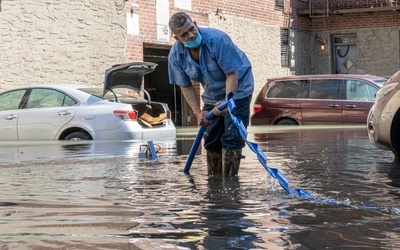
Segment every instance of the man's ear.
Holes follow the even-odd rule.
[[[180,41],[178,37],[174,35],[173,37],[179,42],[182,43],[184,42]]]

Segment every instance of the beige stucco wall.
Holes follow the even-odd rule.
[[[28,1],[2,0],[0,16],[0,91],[17,86],[38,83],[60,83],[64,84],[75,83],[101,84],[104,79],[104,70],[114,64],[126,61],[125,54],[125,38],[126,14],[124,2],[117,0],[77,0],[61,1],[57,0],[35,1]]]

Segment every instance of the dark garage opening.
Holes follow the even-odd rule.
[[[144,87],[146,91],[148,91],[153,101],[163,102],[167,103],[172,113],[172,119],[176,126],[184,126],[187,124],[183,122],[183,112],[181,92],[179,86],[176,86],[169,83],[168,72],[168,54],[171,47],[162,47],[155,45],[148,44],[147,46],[145,43],[143,53],[145,62],[153,62],[158,64],[154,72],[145,76],[144,81]]]

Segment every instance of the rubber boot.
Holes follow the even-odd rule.
[[[207,167],[208,175],[222,174],[222,151],[220,150],[215,151],[207,150],[206,149],[207,163]]]
[[[237,176],[238,174],[240,163],[242,156],[241,151],[242,153],[242,149],[229,149],[223,148],[222,151],[222,172],[223,176]]]

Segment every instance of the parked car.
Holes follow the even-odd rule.
[[[141,90],[143,76],[153,71],[158,64],[139,62],[116,65],[106,71],[104,86],[97,87],[74,85],[59,85],[53,84],[49,85],[29,86],[6,91],[0,94],[0,140],[142,140],[148,140],[158,138],[176,138],[176,129],[171,119],[171,113],[166,103],[154,102]]]
[[[255,100],[253,108],[254,112],[251,117],[251,125],[301,125],[324,124],[366,124],[368,113],[373,103],[375,95],[385,81],[385,78],[369,75],[336,75],[329,74],[325,75],[309,75],[291,76],[269,79],[260,91]]]
[[[383,149],[393,151],[395,155],[395,161],[400,162],[400,71],[398,71],[388,79],[388,80],[378,92],[376,96],[375,102],[370,111],[368,116],[367,131],[368,129],[369,140],[376,146]]]

